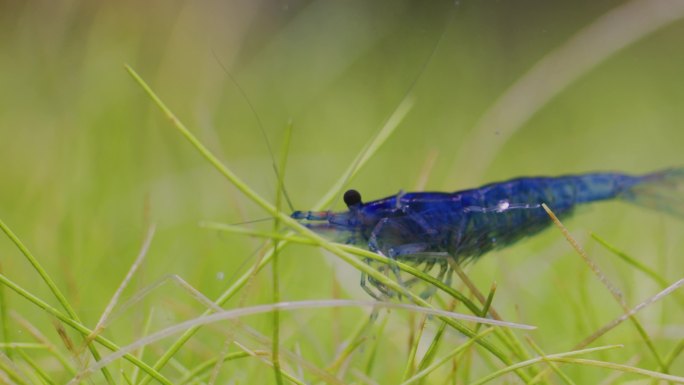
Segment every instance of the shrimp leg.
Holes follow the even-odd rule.
[[[369,238],[368,245],[369,250],[387,256],[390,261],[390,268],[393,272],[399,284],[403,287],[409,286],[401,279],[400,271],[395,262],[405,256],[426,253],[432,246],[432,239],[437,232],[421,216],[413,212],[405,205],[401,205],[399,197],[395,214],[400,214],[396,216],[386,217],[378,221]],[[361,285],[367,292],[366,280],[386,295],[391,297],[389,290],[375,280],[362,274]],[[426,270],[430,270],[435,263],[426,265]],[[367,258],[366,262],[371,263]]]

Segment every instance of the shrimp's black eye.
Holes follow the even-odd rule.
[[[346,205],[349,207],[360,204],[362,203],[360,194],[357,190],[350,189],[344,193],[343,199]]]

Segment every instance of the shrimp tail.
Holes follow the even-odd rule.
[[[660,171],[638,177],[638,182],[621,193],[618,197],[624,200],[637,205],[672,215],[684,220],[684,167],[679,167]]]

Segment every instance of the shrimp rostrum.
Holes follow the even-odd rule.
[[[490,251],[511,245],[523,238],[538,233],[553,223],[540,204],[545,203],[560,218],[569,216],[576,206],[598,201],[618,199],[684,217],[684,168],[674,168],[638,176],[619,173],[594,173],[553,177],[524,177],[485,185],[479,188],[453,192],[411,192],[398,194],[369,202],[363,202],[357,190],[349,190],[343,195],[348,211],[338,212],[295,211],[292,216],[314,231],[338,242],[361,245],[394,261],[399,261],[416,266],[422,265],[427,273],[437,266],[437,278],[447,282],[450,278],[449,257],[457,263],[475,259]],[[392,297],[393,293],[373,278],[362,276],[360,285],[374,298]],[[390,264],[390,269],[398,274],[398,270]],[[377,294],[367,285],[377,288]],[[400,283],[409,285],[409,281]]]

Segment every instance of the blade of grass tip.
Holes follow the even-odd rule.
[[[323,208],[330,205],[336,199],[347,184],[355,177],[358,172],[366,163],[379,149],[394,132],[399,125],[404,119],[413,106],[413,100],[408,94],[392,113],[383,126],[372,138],[347,168],[323,197],[313,206],[316,208]]]
[[[134,262],[131,266],[124,279],[115,292],[105,309],[95,327],[93,331],[93,335],[87,337],[85,342],[89,343],[95,335],[99,334],[105,329],[105,324],[119,300],[122,293],[128,285],[143,261],[148,252],[156,227],[155,225],[150,225],[140,250]]]
[[[591,237],[608,250],[626,262],[639,270],[647,275],[663,287],[668,287],[668,282],[666,280],[653,270],[644,264],[640,262],[636,259],[630,256],[626,253],[620,250],[596,234],[592,232],[590,233]]]
[[[473,349],[467,349],[462,352],[458,355],[453,358],[454,366],[453,364],[454,377],[454,381],[456,381],[456,362],[464,364],[462,372],[461,380],[463,383],[467,382],[470,377],[470,371],[472,363],[473,355]],[[490,312],[497,287],[496,281],[490,286],[490,291],[484,304],[481,314],[482,317],[486,317]],[[479,332],[481,328],[481,324],[477,324],[475,328],[475,332]],[[465,360],[462,358],[465,354]]]
[[[336,376],[340,377],[340,370],[344,368],[344,364],[348,363],[351,357],[352,353],[356,352],[359,348],[365,344],[369,340],[366,338],[358,338],[354,339],[350,339],[351,343],[345,346],[337,357],[333,361],[330,365],[324,369]]]
[[[1,219],[0,221],[0,228],[25,257],[44,282],[63,308],[67,312],[68,316],[76,322],[80,323],[80,320],[76,313],[67,300],[47,272],[24,244]],[[100,355],[93,344],[89,343],[87,345],[90,352],[95,360],[99,360],[101,356]],[[103,369],[102,373],[109,385],[114,385],[115,383],[111,374],[108,369]]]
[[[0,273],[0,284],[4,285],[33,304],[59,320],[70,327],[75,330],[84,337],[90,335],[92,331],[81,323],[64,314],[24,289]],[[170,381],[150,366],[130,354],[125,354],[123,358],[142,369],[149,375],[164,385],[173,385]],[[117,351],[120,349],[116,344],[98,334],[94,341],[112,351]]]
[[[4,290],[4,286],[0,286],[0,332],[2,335],[2,341],[5,343],[9,343],[10,339],[9,325],[7,316],[8,314],[7,306],[7,302]],[[12,356],[12,352],[8,349],[5,349],[5,353],[11,360]],[[3,272],[2,265],[0,262],[0,274],[4,273]]]
[[[341,249],[288,216],[281,213],[253,190],[217,159],[186,127],[168,108],[136,72],[131,67],[125,66],[129,73],[157,105],[172,123],[175,128],[195,147],[202,156],[206,159],[230,182],[247,197],[274,217],[279,217],[281,221],[293,229],[316,242],[318,246],[334,254],[353,267],[371,277],[389,289],[405,295],[415,303],[430,308],[429,304],[418,296],[406,290],[402,286],[350,255],[342,251]],[[156,371],[163,366],[198,329],[193,327],[184,332],[182,336],[158,359],[154,366]],[[249,276],[243,275],[228,289],[218,298],[217,303],[222,303],[234,295],[247,281]],[[510,364],[510,359],[497,348],[484,340],[477,342],[494,355],[505,364]],[[453,327],[460,332],[469,336],[474,335],[473,331],[454,319],[443,318]],[[260,268],[270,261],[273,253],[269,253],[263,259]],[[141,381],[141,385],[147,384],[150,379],[146,377]],[[524,380],[528,379],[526,374],[516,372]]]
[[[402,381],[404,381],[415,374],[416,366],[416,361],[418,350],[427,323],[428,317],[424,315],[418,322],[418,326],[417,331],[413,332],[413,327],[409,336],[410,348],[404,372],[402,376]],[[444,333],[443,332],[446,328],[446,323],[441,322],[436,334]]]
[[[532,358],[532,359],[517,363],[487,375],[476,381],[471,383],[470,385],[481,385],[512,371],[533,365],[544,361],[545,360],[557,360],[562,358],[592,353],[595,352],[623,347],[623,345],[610,345],[566,352],[548,355],[541,357]]]
[[[417,84],[436,54],[441,43],[446,35],[447,29],[456,12],[451,11],[447,20],[444,24],[439,37],[435,42],[429,54],[421,66],[415,77],[409,86],[394,110],[389,116],[381,128],[352,162],[348,168],[323,197],[319,202],[319,205],[315,205],[315,209],[320,209],[329,205],[337,198],[346,184],[350,182],[356,174],[377,151],[391,135],[403,120],[413,106],[413,101],[412,94]]]
[[[496,291],[497,287],[497,283],[491,283],[490,290],[483,305],[483,308],[480,314],[481,317],[487,317],[490,311]],[[456,361],[461,361],[459,358],[469,350],[463,350],[457,355],[452,358]],[[478,333],[482,326],[482,324],[477,324],[474,329],[475,333]],[[425,368],[432,362],[425,362],[425,366],[421,362],[421,369]],[[468,378],[467,372],[464,378]]]
[[[281,172],[277,172],[278,179],[276,193],[276,204],[275,206],[277,211],[281,210],[284,187],[284,176],[292,131],[292,121],[287,126],[285,132],[285,137],[282,145],[281,156],[278,167]],[[282,385],[283,381],[282,376],[279,353],[280,341],[280,311],[273,311],[273,333],[272,362],[277,385]],[[276,303],[280,302],[280,293],[278,261],[278,239],[273,237],[272,241],[274,245],[273,250],[272,268],[273,302]],[[280,230],[280,222],[277,216],[274,221],[273,232],[277,234]]]
[[[370,376],[373,371],[378,353],[379,350],[380,338],[385,331],[387,324],[389,320],[389,317],[384,317],[382,321],[376,330],[376,338],[373,339],[371,343],[364,371],[363,373],[367,376]],[[374,307],[372,311],[371,319],[377,319],[378,313],[377,314],[378,308]]]
[[[684,384],[684,377],[676,376],[668,374],[626,365],[609,362],[561,356],[555,357],[547,356],[548,359],[557,362],[596,367],[614,370],[622,371],[627,373],[636,374],[648,377],[655,380],[667,381],[673,383]]]
[[[608,250],[632,266],[644,273],[661,286],[661,288],[667,288],[669,284],[668,281],[654,270],[639,261],[639,260],[620,250],[596,234],[591,232],[591,237]],[[684,297],[675,294],[674,297],[678,302],[680,306],[684,308]]]
[[[566,375],[555,363],[546,359],[546,356],[542,349],[528,336],[526,339],[528,343],[532,348],[548,365],[550,369],[554,371],[563,382],[569,385],[575,385],[571,378]],[[546,371],[542,371],[533,378],[528,385],[535,384],[543,379],[545,375]]]
[[[274,207],[252,189],[240,178],[228,168],[208,149],[196,138],[180,119],[178,119],[175,115],[140,76],[129,66],[125,64],[125,68],[130,75],[153,101],[167,118],[171,121],[173,127],[177,129],[204,158],[221,174],[251,200],[270,214],[275,217],[277,213]]]
[[[346,341],[348,342],[342,344],[343,348],[338,349],[339,352],[336,358],[334,358],[332,362],[326,366],[326,371],[336,374],[341,366],[351,355],[351,354],[367,340],[364,336],[373,324],[373,319],[369,317],[361,319],[358,325],[350,335],[350,336]]]
[[[490,285],[490,290],[483,305],[482,313],[479,315],[482,317],[487,317],[487,313],[488,315],[492,306],[493,300],[496,293],[497,287],[498,287],[496,282],[493,282],[491,286]],[[481,326],[481,324],[478,324],[475,330],[477,331]]]
[[[494,330],[493,328],[488,328],[472,337],[462,344],[452,350],[443,357],[422,369],[420,371],[410,378],[401,383],[401,385],[408,385],[422,380],[435,370],[451,360],[451,359],[467,349],[479,340],[483,338]]]
[[[446,323],[442,322],[437,330],[434,335],[430,345],[429,346],[418,366],[418,371],[425,369],[433,360],[435,358],[446,329]],[[452,300],[450,305],[449,310],[452,310],[455,304]],[[477,324],[474,331],[477,332],[477,328],[481,325]],[[485,315],[483,318],[487,317]]]
[[[344,187],[358,172],[371,159],[394,132],[399,125],[404,119],[413,106],[413,100],[407,95],[393,112],[382,127],[362,149],[347,169],[343,172],[341,177],[339,178],[313,207],[313,210],[321,210],[333,203],[339,195]]]
[[[590,268],[594,274],[607,289],[622,309],[625,314],[629,314],[630,310],[622,294],[608,279],[602,272],[598,266],[588,255],[553,212],[545,203],[541,203],[543,208],[549,216],[555,225],[565,237],[572,247]],[[660,367],[667,371],[666,364],[656,349],[650,337],[639,321],[633,315],[629,315],[630,320]]]

